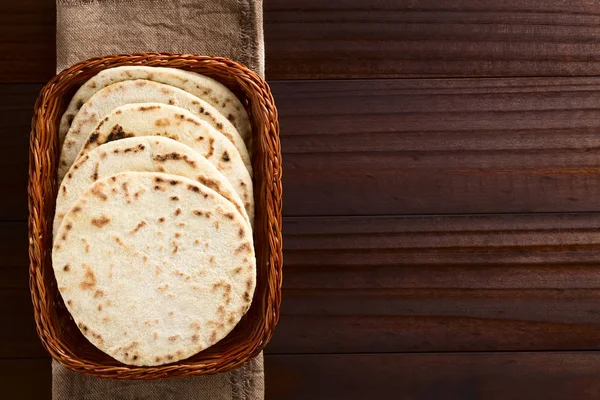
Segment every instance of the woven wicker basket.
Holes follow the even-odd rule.
[[[282,251],[281,228],[281,160],[277,111],[269,88],[265,81],[244,66],[228,59],[190,55],[143,53],[90,59],[75,65],[54,77],[42,90],[35,105],[30,142],[29,197],[29,231],[30,285],[37,329],[44,346],[55,359],[68,368],[85,374],[103,377],[126,379],[152,379],[224,372],[238,366],[259,353],[270,339],[278,319],[281,293]],[[256,209],[254,237],[257,261],[257,285],[252,304],[247,314],[228,336],[210,348],[186,360],[162,366],[150,367],[127,366],[111,358],[96,348],[81,334],[64,305],[58,291],[51,264],[52,226],[57,188],[55,182],[59,153],[58,127],[60,118],[76,90],[87,80],[104,69],[124,65],[164,66],[194,71],[214,78],[233,90],[248,110],[253,128],[253,148],[254,190]]]

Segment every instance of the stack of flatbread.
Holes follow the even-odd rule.
[[[215,80],[192,72],[175,69],[137,66],[107,69],[90,79],[77,91],[60,123],[61,151],[58,172],[59,187],[53,230],[53,266],[59,289],[65,304],[83,335],[99,349],[125,364],[145,366],[166,364],[190,357],[221,340],[235,327],[250,306],[256,284],[256,265],[252,235],[254,204],[250,148],[252,135],[249,118],[242,104],[230,90]]]

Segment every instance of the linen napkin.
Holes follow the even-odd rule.
[[[85,59],[98,56],[139,52],[167,52],[223,56],[243,63],[264,77],[264,47],[262,17],[262,0],[57,0],[57,72]],[[155,400],[264,400],[264,375],[263,358],[262,354],[237,369],[223,374],[149,381],[133,381],[113,380],[90,377],[69,370],[52,360],[53,389],[53,400],[135,400],[140,399]]]

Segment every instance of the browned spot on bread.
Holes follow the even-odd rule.
[[[243,253],[241,252],[247,253],[251,252],[251,247],[249,243],[248,242],[244,242],[239,246],[236,249],[234,253],[236,254]]]
[[[250,302],[251,299],[250,294],[249,292],[245,292],[244,295],[244,299],[246,302]]]
[[[117,236],[113,236],[113,238],[118,245],[123,246],[124,246],[124,244],[121,239]]]
[[[116,177],[114,176],[112,176],[111,179],[111,181],[115,182],[116,181]]]
[[[167,356],[166,354],[166,358],[169,360],[171,360],[175,357],[173,355],[169,354]]]
[[[152,105],[150,106],[140,106],[138,109],[141,111],[149,111],[153,110],[158,109],[161,107],[157,105]]]
[[[83,238],[81,239],[85,247],[85,252],[88,253],[89,253],[90,246],[89,243],[86,238]]]
[[[125,132],[121,126],[117,124],[112,128],[111,132],[107,137],[105,143],[111,142],[111,141],[123,139],[129,137],[133,137],[134,135]]]
[[[98,179],[98,175],[99,163],[95,163],[91,177],[92,181],[96,181]]]
[[[193,334],[191,337],[192,342],[197,342],[199,339],[199,335],[197,334]]]
[[[172,335],[174,336],[170,336],[169,335],[168,340],[172,342],[176,341],[179,337],[181,335]]]
[[[233,325],[235,321],[235,320],[234,316],[229,315],[231,316],[227,319],[229,320],[227,321],[229,325]]]
[[[64,196],[65,194],[66,196],[67,190],[66,186],[62,186],[62,190]]]
[[[204,137],[203,136],[199,136],[197,137],[196,137],[195,141],[200,141],[204,140]]]
[[[214,190],[218,192],[220,188],[218,182],[215,181],[211,179],[206,178],[202,176],[198,176],[196,179],[197,181]]]
[[[200,210],[193,210],[192,213],[197,216],[202,216],[205,214]]]
[[[96,131],[90,135],[88,139],[87,144],[88,145],[95,143],[98,139],[99,137],[99,133]],[[106,121],[102,121],[101,124],[102,124]]]
[[[218,123],[217,122],[216,127],[218,130],[222,130],[223,129],[223,125],[222,123]]]
[[[165,222],[165,217],[160,217],[159,219],[158,217],[158,222],[162,223]]]
[[[217,331],[215,330],[214,329],[211,333],[210,337],[210,341],[213,342],[217,341],[216,340],[217,335]]]
[[[87,333],[89,328],[84,324],[83,323],[79,323],[78,326],[80,329],[81,330],[85,333]]]
[[[170,199],[174,201],[178,201],[179,199],[179,197],[177,196],[171,196]]]
[[[72,213],[75,214],[76,214],[81,211],[81,207],[80,206],[76,206],[72,208]]]
[[[143,255],[142,259],[144,263],[148,261],[148,257],[145,255]]]
[[[71,265],[67,264],[63,266],[63,271],[68,272],[70,270],[70,266]]]
[[[199,245],[200,243],[201,242],[197,239],[195,239],[193,243],[195,244],[193,245]]]
[[[168,313],[169,318],[170,317],[174,315],[174,312],[172,311]]]
[[[220,305],[219,307],[218,305],[217,311],[219,315],[225,315],[226,313],[226,311],[224,307]]]
[[[178,251],[179,247],[175,241],[172,242],[173,247],[172,254],[176,254]]]
[[[102,228],[109,223],[110,223],[111,219],[106,216],[102,215],[102,216],[96,218],[92,218],[91,220],[91,224],[99,228]]]
[[[215,262],[215,256],[210,256],[209,258],[209,262],[210,264],[214,264]]]
[[[162,273],[162,268],[161,268],[158,266],[156,266],[155,270],[155,274],[156,276],[160,275],[161,271]]]
[[[177,232],[174,234],[175,239],[176,238],[180,238],[181,237],[181,233]]]
[[[168,119],[166,118],[160,118],[155,121],[155,126],[160,127],[165,127],[170,125],[170,123]]]
[[[131,231],[131,234],[137,233],[141,228],[147,225],[147,222],[143,220],[142,221],[138,223],[136,227]]]
[[[231,122],[234,122],[235,121],[235,117],[230,113],[227,115],[227,119]]]
[[[189,184],[188,187],[187,185],[188,190],[195,192],[195,193],[199,193],[200,191],[199,187],[194,185]]]
[[[85,273],[84,274],[84,278],[80,283],[79,287],[83,290],[89,290],[96,286],[97,282],[96,277],[91,268],[87,265],[83,264],[86,269]]]
[[[147,191],[143,190],[145,189],[142,189],[138,190],[138,191],[134,193],[134,199],[139,199],[139,196]]]
[[[95,298],[100,298],[104,296],[104,292],[101,290],[96,290],[93,296]]]
[[[67,300],[67,303],[70,307],[72,304],[72,300]]]
[[[197,331],[199,331],[201,326],[200,325],[198,322],[191,322],[189,325],[189,327]]]
[[[160,162],[164,162],[168,160],[181,160],[185,162],[189,165],[194,168],[196,167],[196,163],[195,161],[190,159],[187,155],[176,152],[170,152],[172,153],[162,154],[158,154],[153,156],[154,161]]]
[[[177,216],[181,214],[181,208],[177,208],[174,212],[174,215]]]
[[[246,282],[246,289],[249,290],[252,288],[253,281],[250,279],[249,278]]]
[[[220,226],[220,224],[218,220],[215,220],[213,224],[213,226],[216,227],[214,228],[218,230]]]
[[[240,180],[240,186],[245,187],[248,185],[241,179]]]
[[[91,193],[95,196],[99,198],[103,201],[105,201],[108,199],[107,195],[103,192],[100,186],[95,186],[91,189]]]
[[[179,119],[183,120],[185,119],[185,115],[181,114],[176,114],[175,117]]]
[[[164,285],[158,287],[157,289],[161,292],[163,292],[168,289],[168,284],[164,284]]]
[[[73,175],[71,174],[73,173],[68,173],[67,176],[68,179],[71,179]]]
[[[158,333],[157,332],[153,332],[153,338],[155,341],[158,337]],[[156,360],[158,362],[160,361],[160,357],[157,357]]]
[[[237,274],[241,273],[242,269],[241,267],[236,267],[233,271],[233,273],[237,275]]]
[[[227,151],[224,151],[221,158],[223,162],[228,162],[230,161],[230,157]]]
[[[102,304],[100,304],[97,306],[97,310],[100,311],[102,311],[103,307],[102,308]]]
[[[233,213],[224,213],[224,216],[229,219],[232,220],[236,217],[235,216]]]
[[[213,156],[215,148],[214,149],[214,144],[215,140],[212,136],[210,139],[209,137],[209,149],[205,156],[207,159]]]
[[[185,222],[181,222],[177,223],[177,226],[180,227],[185,227],[186,223],[185,225]]]

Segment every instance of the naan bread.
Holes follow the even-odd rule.
[[[82,333],[98,348],[123,363],[142,366],[164,364],[187,358],[219,341],[229,333],[249,308],[256,283],[256,265],[251,232],[244,220],[230,202],[212,190],[190,179],[168,174],[141,172],[125,172],[96,181],[77,201],[64,218],[54,244],[52,258],[57,284],[65,304]]]
[[[59,130],[61,143],[70,127],[72,122],[82,105],[86,102],[98,91],[109,85],[123,81],[141,79],[153,81],[173,86],[186,91],[204,100],[213,106],[231,122],[241,135],[249,149],[251,149],[251,127],[248,115],[239,99],[225,86],[212,78],[189,71],[171,68],[140,66],[123,66],[103,70],[84,84],[75,94],[61,120]]]
[[[76,158],[82,146],[89,137],[98,123],[110,112],[115,108],[127,104],[152,102],[175,105],[189,110],[201,119],[206,121],[222,133],[235,145],[250,171],[250,158],[245,145],[240,135],[233,125],[220,113],[213,107],[203,100],[175,87],[146,80],[129,80],[110,85],[97,92],[83,105],[77,114],[65,138],[61,152],[58,170],[58,178],[60,182]]]
[[[189,146],[203,156],[217,168],[230,182],[242,200],[251,221],[254,217],[254,202],[252,178],[235,146],[221,134],[204,121],[200,120],[188,111],[178,107],[154,103],[144,103],[142,104],[130,104],[116,108],[104,118],[85,144],[78,157],[82,157],[93,148],[108,142],[126,137],[147,136],[162,136],[176,140]]]
[[[186,177],[197,181],[214,190],[232,203],[250,226],[250,221],[239,196],[226,178],[217,170],[215,166],[188,146],[168,138],[156,136],[154,137],[140,137],[128,138],[108,143],[96,148],[77,160],[65,177],[59,189],[56,204],[53,233],[54,238],[64,216],[73,204],[88,187],[97,180],[108,176],[127,171],[148,172],[162,172]]]

